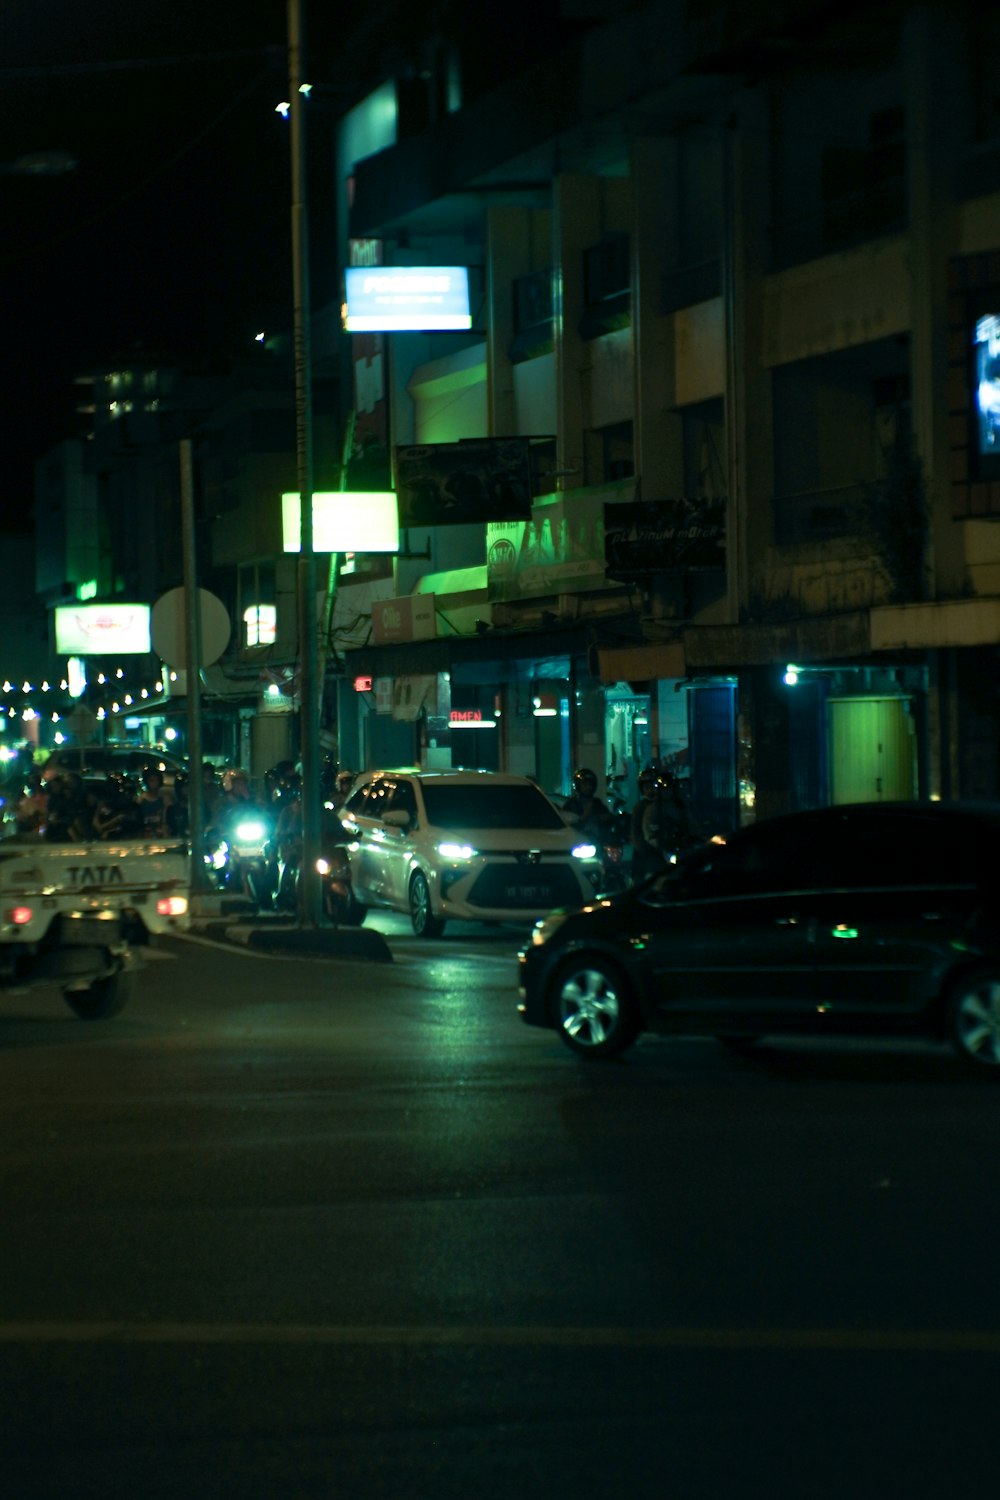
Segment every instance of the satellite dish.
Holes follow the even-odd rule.
[[[170,590],[159,598],[152,608],[150,619],[152,645],[161,660],[174,669],[183,670],[187,669],[187,591],[182,586]],[[196,590],[200,611],[200,625],[201,667],[214,663],[221,657],[229,642],[231,634],[231,622],[226,608],[218,597],[203,589]]]

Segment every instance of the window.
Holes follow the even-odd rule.
[[[241,566],[239,572],[240,616],[243,622],[244,644],[247,648],[275,644],[277,629],[275,570],[273,562],[263,561]]]
[[[585,435],[586,480],[588,484],[597,484],[631,478],[635,472],[634,438],[633,423],[628,421],[589,431]]]

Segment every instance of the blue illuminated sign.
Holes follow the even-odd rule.
[[[368,266],[347,268],[345,272],[346,302],[344,327],[349,332],[468,330],[472,324],[469,301],[468,272],[466,267],[424,267]]]

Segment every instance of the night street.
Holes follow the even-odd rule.
[[[395,952],[392,966],[267,958],[184,939],[150,955],[136,1002],[114,1022],[79,1023],[55,993],[6,997],[0,1025],[5,1216],[0,1283],[4,1493],[16,1500],[70,1496],[928,1496],[993,1494],[991,1440],[1000,1357],[994,1264],[1000,1218],[992,1159],[1000,1141],[1000,1095],[992,1078],[967,1077],[949,1054],[919,1045],[771,1043],[740,1059],[711,1042],[644,1040],[618,1064],[580,1064],[549,1033],[528,1031],[516,1017],[514,934],[470,927],[421,945],[398,918],[375,919]]]

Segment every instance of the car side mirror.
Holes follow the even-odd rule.
[[[390,809],[385,814],[382,821],[388,826],[397,828],[404,830],[410,827],[411,821],[411,816],[409,812],[404,809]]]

